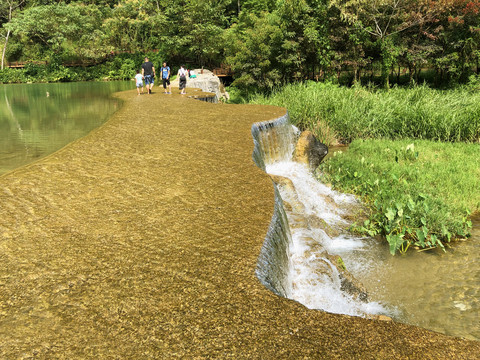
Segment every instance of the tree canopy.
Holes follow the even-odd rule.
[[[216,67],[222,64],[231,66],[235,76],[235,84],[246,89],[253,88],[269,89],[279,84],[313,78],[337,77],[343,72],[349,72],[354,82],[367,72],[381,75],[387,85],[390,75],[408,72],[409,81],[415,81],[421,69],[431,68],[440,80],[462,81],[473,72],[478,72],[480,51],[479,0],[216,0],[63,0],[4,0],[0,6],[0,32],[5,40],[2,44],[3,57],[10,61],[42,60],[47,61],[88,61],[101,59],[112,53],[132,53],[156,50],[165,61],[186,62],[199,66]]]

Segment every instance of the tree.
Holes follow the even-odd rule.
[[[399,52],[397,48],[397,43],[395,40],[399,38],[399,34],[412,27],[419,26],[429,19],[432,15],[427,5],[432,2],[425,0],[331,0],[331,6],[336,7],[340,12],[342,19],[348,23],[359,27],[372,36],[376,41],[378,45],[381,57],[382,78],[385,86],[389,87],[389,82],[388,78],[390,69],[396,62],[395,54]]]
[[[440,77],[440,81],[453,79],[458,80],[465,79],[471,73],[473,66],[478,69],[480,38],[479,16],[480,12],[480,1],[452,0],[447,0],[441,3],[439,2],[432,5],[436,16],[433,28],[432,35],[437,45],[437,50],[434,54],[434,61],[432,62]]]
[[[179,33],[180,37],[177,37],[178,44],[182,46],[185,52],[194,55],[196,61],[201,66],[219,63],[223,48],[222,37],[223,32],[227,25],[227,20],[225,13],[227,7],[231,1],[227,0],[187,0],[183,14],[183,20],[180,25]]]
[[[131,52],[148,50],[152,50],[156,48],[160,40],[160,34],[165,28],[161,26],[165,23],[165,16],[161,14],[161,5],[158,1],[144,0],[121,0],[114,8],[111,16],[106,19],[102,27],[104,32],[107,36],[111,45],[118,50]]]
[[[3,13],[8,15],[6,17],[7,23],[11,21],[15,10],[19,9],[25,2],[25,0],[5,0],[5,2],[1,5],[0,10]],[[4,69],[5,57],[7,47],[11,31],[10,29],[6,29],[5,39],[2,51],[1,67],[2,71]]]
[[[92,59],[104,56],[112,49],[103,42],[104,36],[101,30],[102,21],[105,15],[98,7],[90,5],[86,6],[82,4],[68,4],[61,3],[54,5],[47,5],[32,7],[26,9],[6,25],[7,29],[19,37],[19,41],[23,44],[26,52],[30,48],[36,49],[41,44],[41,53],[34,53],[38,57],[71,57],[85,59]]]
[[[227,31],[227,43],[235,44],[227,47],[227,62],[232,66],[235,73],[240,75],[235,81],[236,85],[247,89],[256,86],[265,90],[289,82],[303,80],[316,72],[316,66],[326,66],[329,62],[328,18],[326,14],[328,8],[324,0],[278,0],[276,9],[271,12],[265,12],[258,15],[252,14],[248,15],[242,12],[239,23]]]
[[[244,15],[242,23],[231,27],[226,34],[226,43],[229,44],[227,51],[228,55],[226,61],[232,68],[236,75],[236,77],[233,84],[246,91],[257,89],[267,90],[281,84],[282,77],[278,67],[277,57],[281,48],[283,33],[280,27],[278,15],[274,13],[264,13],[260,16],[252,15]]]

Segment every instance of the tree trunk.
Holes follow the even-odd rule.
[[[10,33],[10,30],[8,30],[6,35],[5,40],[4,46],[2,52],[1,68],[3,71],[5,63],[6,48],[7,46]]]
[[[409,75],[409,82],[408,80],[409,85],[411,85],[413,80],[413,68],[412,64],[408,63]]]
[[[8,29],[7,34],[5,37],[5,41],[4,46],[2,52],[1,68],[3,71],[4,67],[6,50],[10,33],[10,29],[9,31]],[[14,3],[9,2],[9,7],[8,22],[10,22],[12,18],[13,4]]]
[[[12,16],[13,10],[20,7],[25,1],[26,0],[23,0],[19,1],[15,6],[15,4],[13,0],[7,1],[9,5],[8,23],[12,20]],[[5,63],[6,48],[8,44],[9,36],[11,32],[8,29],[6,37],[5,35],[5,41],[4,46],[2,52],[1,68],[3,71]]]

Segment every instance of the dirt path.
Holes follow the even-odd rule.
[[[453,338],[414,327],[391,322],[381,322],[309,310],[296,302],[275,296],[261,285],[254,274],[257,259],[272,214],[273,192],[271,181],[251,161],[253,145],[250,130],[252,122],[272,119],[283,114],[284,109],[261,106],[214,105],[175,95],[154,94],[139,96],[130,91],[119,95],[126,103],[104,126],[47,158],[0,177],[0,358],[91,359],[249,358],[382,359],[475,359],[480,355],[480,343]]]

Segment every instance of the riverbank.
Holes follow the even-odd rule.
[[[351,143],[350,151],[323,164],[321,171],[322,181],[331,184],[339,191],[352,193],[360,197],[368,206],[368,220],[362,224],[357,224],[356,229],[369,236],[382,235],[388,240],[391,253],[404,252],[413,245],[423,249],[434,247],[443,247],[453,238],[463,238],[469,234],[471,226],[469,215],[479,210],[478,176],[470,176],[479,172],[480,110],[480,98],[475,90],[477,82],[472,79],[469,85],[446,91],[434,90],[424,85],[409,89],[397,88],[386,91],[368,87],[356,86],[350,88],[342,87],[329,83],[306,82],[301,84],[290,84],[273,92],[269,97],[259,95],[251,99],[252,103],[274,105],[287,107],[293,123],[301,129],[310,129],[324,144]]]
[[[447,359],[478,358],[480,343],[453,338],[412,326],[313,311],[293,301],[276,296],[261,285],[255,275],[257,260],[272,215],[273,191],[271,180],[251,162],[253,145],[250,129],[253,122],[270,120],[283,115],[285,110],[277,107],[244,105],[213,105],[177,95],[163,95],[158,88],[153,95],[136,96],[134,90],[118,94],[125,105],[102,127],[50,156],[0,177],[0,253],[2,258],[0,272],[0,358],[227,358],[318,358]]]

